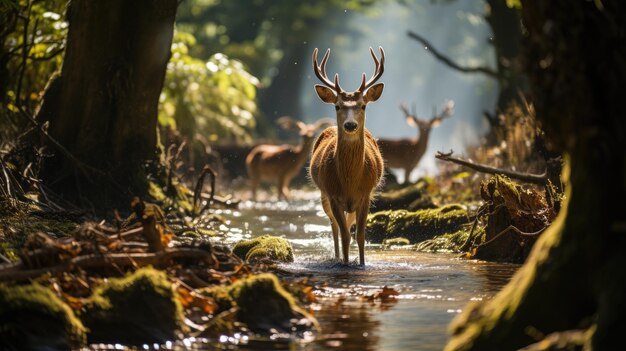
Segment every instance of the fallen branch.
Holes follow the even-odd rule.
[[[88,269],[96,269],[115,266],[120,267],[141,267],[150,265],[158,267],[163,267],[170,261],[174,259],[190,259],[198,262],[203,261],[212,264],[215,260],[211,252],[204,250],[188,248],[178,248],[156,253],[121,253],[101,255],[93,254],[78,256],[61,264],[55,266],[28,270],[24,270],[24,264],[21,262],[10,264],[0,265],[0,281],[21,281],[31,279],[46,274],[53,274],[70,271],[75,268]]]
[[[432,44],[423,37],[411,31],[408,31],[407,34],[409,37],[419,42],[427,48],[435,57],[437,59],[449,67],[455,70],[459,71],[463,73],[482,73],[487,75],[493,78],[498,78],[498,73],[492,69],[488,67],[479,66],[475,67],[468,67],[462,66],[455,62],[451,59],[438,51]]]
[[[535,174],[517,172],[475,163],[452,156],[453,152],[445,153],[439,151],[434,157],[440,160],[455,163],[472,169],[480,172],[492,174],[499,174],[507,176],[507,177],[521,181],[545,186],[549,182],[545,172],[539,175]]]
[[[199,216],[208,209],[213,201],[215,194],[216,172],[209,165],[205,165],[201,174],[197,181],[196,186],[194,190],[193,205],[193,214]],[[199,203],[201,196],[205,178],[208,173],[211,177],[211,189],[210,196],[205,205],[200,211],[198,211]]]

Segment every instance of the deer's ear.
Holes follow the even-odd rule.
[[[439,126],[441,124],[441,120],[439,119],[435,119],[430,122],[430,126],[431,128],[435,128]]]
[[[382,94],[384,87],[384,83],[379,83],[370,87],[366,92],[364,96],[364,100],[366,104],[367,103],[373,102],[378,100]]]
[[[325,86],[321,85],[315,85],[315,89],[317,94],[320,98],[320,99],[326,103],[332,104],[336,104],[337,97],[336,93],[331,89]]]

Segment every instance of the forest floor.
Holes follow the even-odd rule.
[[[285,274],[275,263],[293,261],[293,249],[289,241],[279,236],[263,236],[224,246],[224,229],[229,223],[219,213],[219,208],[236,208],[240,202],[234,197],[218,197],[206,194],[193,199],[191,207],[177,206],[178,200],[164,195],[163,189],[155,189],[152,203],[135,198],[129,207],[133,210],[124,219],[117,215],[107,220],[79,212],[43,210],[31,204],[6,201],[0,209],[0,257],[5,261],[0,268],[0,319],[6,327],[0,328],[2,339],[19,348],[35,342],[67,348],[96,343],[127,344],[161,343],[187,336],[198,338],[283,332],[294,333],[304,338],[317,328],[317,321],[306,309],[315,299],[313,287],[304,276]],[[525,188],[500,175],[487,179],[476,174],[458,172],[454,177],[424,178],[406,186],[387,184],[377,196],[368,219],[367,240],[384,246],[403,245],[419,251],[459,253],[469,258],[480,258],[503,261],[523,262],[535,237],[518,233],[540,233],[554,217],[542,194],[535,189]],[[390,299],[397,293],[390,289],[372,297],[378,299]],[[120,339],[119,329],[132,330]],[[246,191],[233,193],[246,199]],[[32,318],[40,318],[41,323],[31,324]],[[265,301],[260,308],[257,301]]]

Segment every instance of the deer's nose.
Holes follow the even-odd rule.
[[[345,130],[351,132],[356,130],[358,126],[356,122],[350,121],[346,122],[345,121],[344,126],[343,124]]]

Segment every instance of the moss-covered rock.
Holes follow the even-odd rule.
[[[420,242],[415,247],[415,251],[426,252],[460,252],[462,247],[468,239],[469,231],[466,227],[460,230],[452,233],[446,233],[435,237],[431,239]]]
[[[249,262],[264,258],[268,258],[276,261],[285,262],[293,262],[294,258],[292,245],[286,239],[279,237],[267,235],[265,235],[249,240],[243,240],[238,242],[233,249],[233,253]]]
[[[414,211],[399,210],[383,211],[375,213],[369,215],[367,222],[366,239],[375,243],[380,243],[387,239],[398,237],[403,237],[408,239],[412,243],[420,242],[447,233],[453,233],[459,231],[463,225],[470,221],[467,211],[462,205],[452,204],[439,208]]]
[[[204,294],[214,297],[218,305],[218,312],[226,310],[232,307],[238,307],[237,320],[246,324],[251,331],[258,332],[268,332],[273,329],[285,332],[290,332],[294,326],[294,321],[304,322],[305,327],[317,326],[317,320],[298,306],[293,296],[282,287],[276,276],[270,273],[254,275],[238,281],[229,286],[220,286],[202,290]]]
[[[382,192],[377,195],[370,208],[370,212],[388,210],[401,210],[415,211],[421,209],[429,209],[437,207],[430,196],[427,191],[428,181],[422,178],[415,183],[407,185],[401,188]]]
[[[409,239],[402,237],[395,237],[397,238],[384,239],[382,243],[385,246],[395,246],[410,245],[410,243]]]
[[[86,329],[70,308],[49,289],[37,284],[22,286],[12,286],[0,285],[0,338],[3,350],[29,350],[36,349],[59,350],[76,348],[84,344],[86,340]]]
[[[157,342],[164,342],[175,338],[177,330],[183,329],[183,309],[167,277],[163,272],[147,267],[139,270],[123,278],[111,279],[96,289],[93,294],[84,314],[83,321],[90,330],[88,337],[90,343],[119,343],[132,345]]]

